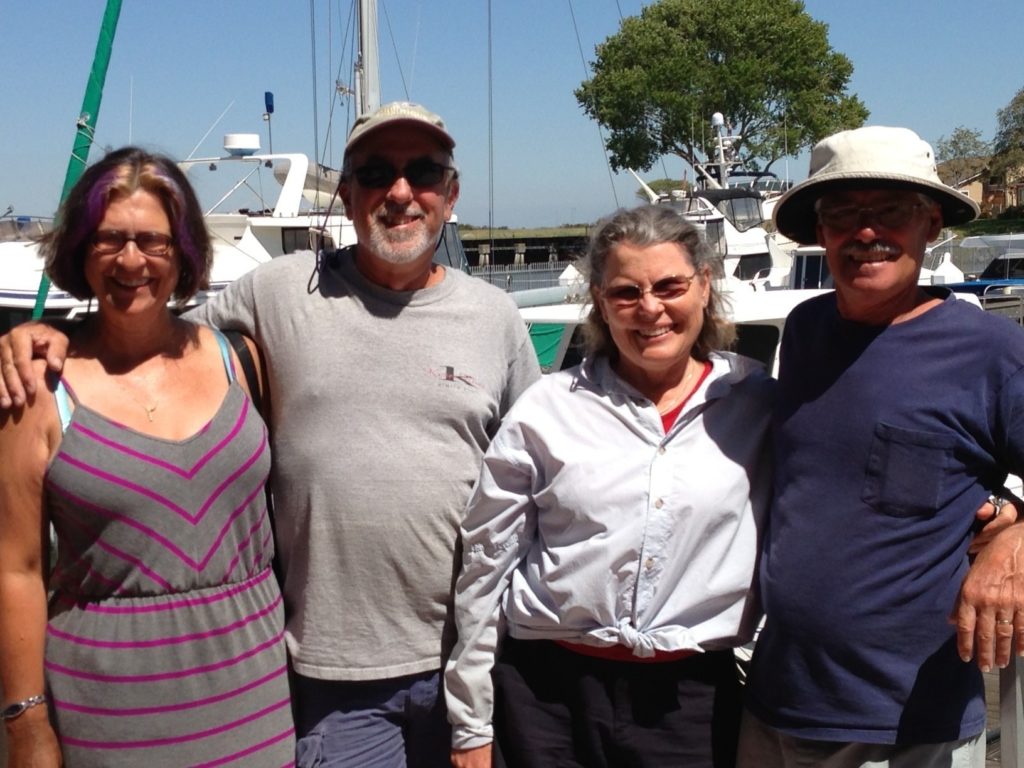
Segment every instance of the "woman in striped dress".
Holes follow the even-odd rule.
[[[167,304],[172,297],[181,305],[207,283],[212,251],[197,200],[185,177],[169,159],[126,147],[89,168],[69,195],[43,248],[52,281],[78,298],[94,297],[97,309],[71,336],[69,354],[59,381],[38,365],[39,395],[0,423],[0,676],[11,766],[217,766],[280,766],[293,764],[294,738],[287,682],[281,595],[270,568],[273,542],[264,489],[270,463],[266,427],[234,373],[236,361],[220,334],[178,318]],[[52,523],[57,535],[57,562],[48,574],[46,533]]]

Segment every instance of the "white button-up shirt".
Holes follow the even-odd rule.
[[[491,741],[492,692],[490,674],[501,630],[518,639],[557,639],[596,646],[625,645],[639,658],[652,657],[655,651],[706,650],[733,647],[750,639],[759,614],[754,588],[759,534],[769,499],[771,475],[767,439],[774,383],[756,362],[729,352],[712,354],[712,369],[666,434],[655,405],[616,375],[604,357],[547,377],[530,388],[511,409],[488,451],[462,527],[463,563],[454,598],[459,639],[446,670],[446,692],[455,748],[478,747]]]

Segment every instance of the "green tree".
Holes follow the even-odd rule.
[[[683,180],[662,178],[645,182],[656,193],[660,195],[665,194],[669,194],[674,190],[689,190],[691,185],[688,180]],[[636,192],[636,196],[645,202],[649,199],[646,191],[642,188],[638,188]]]
[[[936,159],[941,165],[940,174],[946,183],[956,186],[982,170],[989,164],[990,144],[982,139],[980,131],[959,126],[953,130],[948,140],[944,135],[936,144]]]
[[[733,146],[735,160],[751,170],[766,170],[785,154],[794,155],[832,132],[861,125],[869,112],[858,97],[845,93],[853,68],[847,57],[830,49],[826,25],[810,18],[800,0],[658,0],[622,22],[620,30],[597,46],[592,78],[583,82],[574,94],[586,113],[609,131],[608,146],[612,167],[648,170],[661,155],[677,155],[694,167],[713,154],[714,138],[708,123],[713,112],[724,113],[740,137]]]
[[[992,170],[994,175],[1016,174],[1024,164],[1024,87],[1016,93],[1007,106],[997,111],[997,130],[994,142],[994,151],[992,161]]]

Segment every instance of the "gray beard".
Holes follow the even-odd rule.
[[[386,262],[395,265],[404,265],[421,259],[428,250],[432,253],[438,233],[430,233],[425,223],[417,227],[415,231],[398,235],[387,230],[376,221],[372,221],[370,232],[370,247],[375,256]]]

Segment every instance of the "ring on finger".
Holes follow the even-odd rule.
[[[988,498],[988,503],[994,507],[995,513],[997,515],[999,514],[1003,506],[1011,503],[1010,500],[1000,496],[993,495]]]
[[[1001,625],[1008,625],[1013,623],[1012,619],[998,618],[996,620],[996,624]]]

